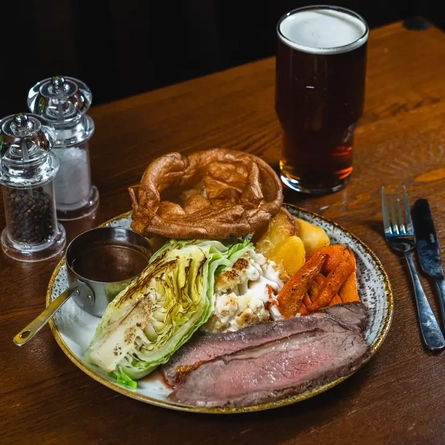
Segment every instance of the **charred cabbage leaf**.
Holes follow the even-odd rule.
[[[167,362],[171,355],[192,336],[195,331],[208,320],[214,309],[214,280],[219,271],[234,264],[247,250],[253,248],[252,244],[245,240],[227,245],[218,241],[181,241],[171,240],[152,256],[148,265],[140,275],[109,304],[105,313],[85,354],[86,361],[97,366],[114,376],[118,381],[126,386],[135,387],[134,381],[147,375],[161,364]]]

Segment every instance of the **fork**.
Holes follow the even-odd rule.
[[[408,266],[413,284],[415,300],[417,308],[421,334],[426,347],[431,350],[438,350],[445,347],[445,339],[441,331],[437,320],[432,310],[419,278],[412,256],[412,252],[415,247],[415,238],[408,198],[405,186],[403,184],[401,193],[399,185],[395,187],[395,191],[393,194],[390,189],[386,195],[384,186],[382,189],[382,208],[383,222],[386,241],[390,247],[396,251],[403,253]]]

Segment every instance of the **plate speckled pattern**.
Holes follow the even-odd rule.
[[[155,373],[139,381],[137,390],[130,390],[118,384],[100,369],[85,362],[83,356],[99,322],[99,318],[90,315],[80,309],[71,298],[55,315],[49,323],[56,341],[67,356],[75,365],[88,375],[105,386],[124,395],[149,404],[182,411],[219,414],[252,412],[276,408],[302,401],[321,393],[339,384],[353,373],[294,396],[272,402],[259,404],[241,408],[218,408],[198,407],[174,403],[167,398],[171,390],[166,387],[160,375]],[[357,238],[336,224],[318,215],[308,212],[289,204],[283,206],[295,216],[321,226],[329,235],[331,242],[347,245],[354,251],[357,262],[357,276],[360,298],[369,310],[369,326],[365,333],[365,339],[372,349],[368,360],[374,355],[384,340],[389,330],[393,314],[393,295],[388,277],[380,261],[370,249]],[[47,305],[69,286],[64,257],[58,264],[51,277],[46,297]],[[103,224],[109,226],[130,228],[131,220],[131,212],[127,212]]]

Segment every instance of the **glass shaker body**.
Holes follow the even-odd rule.
[[[89,157],[89,141],[94,131],[94,124],[92,119],[86,115],[79,115],[77,124],[70,123],[66,125],[62,124],[58,124],[56,130],[56,140],[52,150],[57,156],[60,162],[60,168],[54,182],[55,190],[57,214],[59,220],[72,220],[81,218],[89,215],[95,211],[99,202],[99,193],[96,187],[91,183],[91,173]]]
[[[55,128],[55,138],[53,150],[60,162],[60,168],[54,182],[57,216],[58,220],[75,220],[92,214],[96,209],[99,203],[99,193],[97,189],[91,182],[91,173],[89,157],[89,142],[94,132],[94,123],[90,116],[85,114],[91,104],[92,97],[91,92],[85,84],[75,78],[55,76],[39,82],[28,92],[28,105],[31,111],[38,114]]]
[[[2,185],[6,224],[1,236],[1,247],[5,254],[14,259],[27,262],[39,261],[58,255],[64,248],[66,241],[65,229],[57,223],[54,193],[54,185],[53,181],[59,169],[59,162],[56,156],[50,152],[50,136],[37,116],[21,114],[7,117],[1,121],[1,148],[0,181]]]

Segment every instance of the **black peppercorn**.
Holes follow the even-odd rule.
[[[6,195],[5,206],[10,218],[10,235],[16,242],[28,244],[41,244],[47,241],[55,235],[55,231],[54,222],[55,218],[52,203],[52,197],[44,191],[43,187],[39,187],[22,189],[6,189]]]

